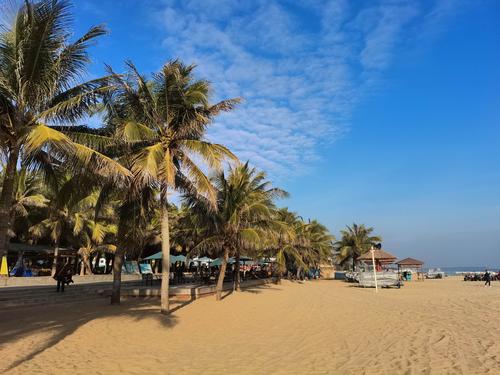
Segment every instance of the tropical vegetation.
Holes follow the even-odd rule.
[[[113,279],[112,303],[120,303],[121,272],[124,259],[142,258],[146,247],[162,251],[161,312],[169,313],[169,282],[170,254],[180,252],[190,257],[206,255],[222,259],[217,284],[217,299],[221,298],[222,286],[229,257],[234,257],[238,271],[240,257],[275,259],[277,274],[300,277],[308,270],[333,261],[334,239],[325,226],[315,220],[306,220],[285,208],[278,207],[278,200],[288,196],[284,190],[272,186],[265,173],[251,166],[251,161],[243,163],[225,146],[211,142],[206,136],[207,130],[221,112],[234,110],[240,102],[239,97],[211,103],[212,86],[208,80],[196,78],[195,67],[175,59],[166,62],[155,74],[142,74],[131,61],[126,61],[126,72],[117,74],[109,65],[103,77],[86,80],[90,45],[107,31],[101,26],[94,26],[82,36],[72,41],[70,2],[66,0],[27,0],[21,5],[11,23],[2,25],[0,31],[0,189],[0,260],[11,242],[51,244],[56,250],[50,273],[55,273],[60,247],[75,249],[81,260],[80,271],[82,275],[95,272],[98,265],[95,260],[104,257],[112,261]],[[372,229],[354,225],[343,231],[341,240],[335,243],[340,263],[354,259],[380,238],[371,235]],[[98,128],[80,124],[98,113],[102,123]],[[240,290],[239,272],[235,273],[234,290]]]

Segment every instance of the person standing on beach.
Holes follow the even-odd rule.
[[[484,278],[485,282],[485,287],[487,286],[491,287],[491,274],[487,271],[489,270],[485,270]]]
[[[60,266],[57,270],[54,276],[54,278],[57,282],[57,287],[56,291],[59,292],[59,291],[64,292],[65,286],[66,283],[73,282],[72,278],[72,274],[69,263],[67,262],[63,264],[58,265]]]

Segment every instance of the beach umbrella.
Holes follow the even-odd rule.
[[[176,261],[185,262],[186,258],[184,255],[171,255],[170,260],[171,264],[178,262]],[[160,252],[154,254],[150,256],[143,259],[144,260],[159,260],[163,258],[163,254],[160,250]]]
[[[198,265],[201,265],[202,263],[206,263],[210,266],[211,262],[212,264],[214,260],[208,257],[197,257],[192,259],[192,261]]]
[[[163,258],[163,255],[161,251],[145,258],[142,259],[144,260],[159,260]]]
[[[217,258],[212,262],[212,266],[221,266],[222,264],[222,258]],[[235,259],[231,257],[232,258],[228,258],[228,260],[227,264],[231,264],[235,263]]]
[[[182,255],[172,255],[171,254],[170,261],[172,264],[178,262],[185,262],[186,260],[186,256]]]

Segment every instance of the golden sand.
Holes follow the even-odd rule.
[[[0,371],[16,374],[150,374],[195,374],[199,373],[270,374],[500,374],[500,283],[494,282],[492,288],[484,288],[479,282],[464,282],[455,277],[447,279],[408,283],[403,289],[382,290],[376,295],[373,289],[359,289],[338,281],[327,281],[296,283],[285,281],[280,285],[269,285],[230,295],[219,303],[209,297],[184,305],[173,305],[178,308],[169,318],[158,314],[157,300],[132,299],[124,302],[120,307],[110,306],[103,300],[77,304],[36,308],[0,313]]]

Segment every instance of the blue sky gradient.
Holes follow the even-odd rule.
[[[317,218],[328,226],[335,235],[346,224],[357,222],[373,226],[384,239],[384,247],[400,257],[412,256],[423,260],[429,265],[454,266],[500,266],[500,110],[500,3],[492,0],[352,1],[265,1],[142,1],[80,0],[75,3],[75,26],[77,36],[93,24],[105,23],[111,31],[93,50],[92,76],[102,75],[104,62],[122,72],[124,59],[131,59],[145,73],[156,71],[167,60],[178,57],[189,63],[197,63],[199,76],[211,80],[215,89],[213,100],[232,97],[244,97],[244,104],[237,110],[220,118],[209,134],[210,139],[229,145],[240,157],[267,171],[271,179],[291,193],[291,198],[283,203],[307,218]]]

